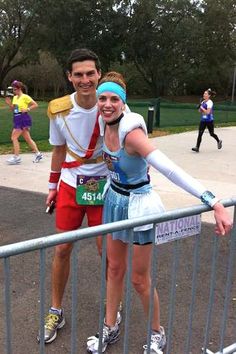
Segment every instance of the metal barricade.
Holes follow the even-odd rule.
[[[169,302],[163,310],[161,307],[161,317],[165,318],[167,333],[167,344],[165,354],[195,354],[199,353],[214,354],[208,346],[218,347],[216,354],[231,354],[236,352],[236,312],[232,313],[230,302],[233,287],[236,292],[235,273],[236,233],[236,215],[235,211],[236,197],[221,201],[227,207],[234,207],[234,225],[229,240],[225,281],[225,286],[220,288],[223,300],[222,308],[216,310],[223,313],[219,320],[219,343],[211,343],[210,336],[215,299],[217,272],[217,260],[219,253],[219,237],[212,237],[212,248],[209,252],[209,262],[210,276],[208,288],[209,293],[204,294],[202,301],[206,310],[204,323],[199,323],[199,328],[203,329],[202,345],[192,351],[192,340],[195,335],[194,320],[196,302],[197,287],[203,288],[205,283],[197,284],[197,279],[201,262],[199,258],[200,236],[194,236],[192,246],[193,259],[192,264],[192,275],[188,285],[191,294],[188,303],[181,306],[181,294],[178,290],[178,270],[181,266],[179,256],[179,250],[187,240],[176,240],[172,243],[173,247],[171,260],[170,277],[170,282],[165,279],[170,285]],[[77,336],[78,330],[78,256],[80,252],[80,244],[82,240],[89,239],[115,231],[129,229],[131,243],[128,247],[128,260],[126,282],[124,340],[121,353],[132,354],[130,347],[131,311],[131,289],[132,255],[133,251],[132,242],[134,227],[153,223],[155,226],[160,223],[209,212],[210,208],[204,205],[200,205],[187,208],[173,210],[157,215],[146,216],[138,219],[132,219],[78,230],[34,239],[0,247],[0,256],[3,260],[4,270],[5,316],[5,354],[13,354],[12,341],[12,322],[11,318],[12,308],[11,277],[10,257],[38,250],[40,254],[40,293],[39,297],[40,307],[40,317],[39,326],[42,338],[44,325],[45,299],[46,250],[50,247],[64,243],[73,242],[71,282],[72,286],[71,294],[73,311],[71,317],[71,335],[70,354],[77,354],[84,353],[84,346],[79,345]],[[146,336],[148,344],[150,343],[151,333],[151,321],[153,310],[153,292],[159,277],[157,263],[160,251],[158,246],[154,246],[152,253],[152,277],[150,305]],[[102,333],[104,317],[104,305],[106,282],[106,237],[104,237],[101,270],[101,280],[99,324],[99,333]],[[173,337],[177,343],[176,336],[175,321],[180,331],[185,331],[182,349],[175,345],[173,350]],[[232,341],[226,345],[225,341],[230,309],[230,321],[234,323],[231,330],[231,336],[227,335],[227,339]],[[45,354],[45,345],[41,339],[39,347],[40,354]],[[185,313],[185,320],[181,320],[181,311]],[[153,227],[153,240],[155,237],[155,227]],[[135,349],[135,353],[140,352],[140,347]],[[161,245],[162,250],[167,245]],[[205,305],[208,299],[207,309]],[[118,350],[112,353],[118,354]]]

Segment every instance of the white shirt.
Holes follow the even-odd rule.
[[[50,136],[49,141],[51,145],[59,146],[66,144],[70,150],[80,157],[84,157],[87,151],[95,125],[97,114],[97,105],[90,109],[85,109],[81,107],[76,103],[75,98],[76,92],[70,95],[73,106],[68,115],[64,117],[60,114],[57,115],[55,119],[50,119]],[[61,179],[66,183],[75,188],[76,186],[77,175],[94,176],[106,176],[108,172],[105,162],[102,162],[97,164],[84,164],[78,167],[70,168],[62,168],[61,173]],[[91,158],[95,158],[102,155],[102,137],[98,136],[97,144]],[[65,161],[67,162],[76,161],[73,157],[67,153]]]

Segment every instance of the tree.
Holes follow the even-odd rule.
[[[140,84],[135,84],[141,80],[132,80],[130,73],[138,73],[145,82],[145,94],[148,86],[152,96],[157,96],[169,94],[196,93],[210,85],[217,90],[228,92],[230,85],[229,77],[236,59],[236,37],[235,33],[236,15],[236,9],[235,0],[66,0],[0,0],[0,87],[8,73],[14,68],[27,63],[35,64],[39,57],[39,53],[50,52],[64,70],[70,52],[74,49],[80,47],[87,47],[95,51],[101,59],[103,72],[110,69],[119,62],[127,72],[127,77],[136,93],[141,93]],[[121,61],[121,54],[126,59]]]
[[[195,45],[197,36],[196,8],[194,4],[187,0],[137,0],[132,5],[131,15],[128,22],[126,41],[126,51],[128,59],[132,60],[155,96],[163,95],[180,86],[183,88],[183,77],[185,73],[191,65],[190,58],[194,56]],[[131,47],[128,43],[132,43]]]
[[[205,88],[209,86],[219,91],[223,92],[226,96],[230,86],[230,82],[229,77],[236,59],[236,40],[235,36],[236,20],[236,5],[234,0],[206,0],[201,2],[201,10],[199,14],[200,32],[201,41],[200,46],[202,55],[199,61],[199,74],[201,85]]]
[[[39,20],[41,12],[44,7],[44,1],[26,0],[0,0],[0,88],[3,81],[6,76],[12,69],[25,63],[31,59],[35,58],[37,54],[37,50],[38,43],[35,36],[39,24]]]
[[[199,88],[203,89],[205,85],[213,84],[221,90],[227,90],[229,73],[232,68],[232,62],[235,57],[235,0],[207,0],[203,1],[193,0],[140,0],[132,1],[125,0],[120,2],[119,11],[127,15],[125,26],[122,31],[126,31],[125,52],[127,61],[134,62],[137,68],[150,88],[153,95],[157,96],[167,94],[180,94],[186,91],[196,92]]]
[[[29,91],[35,99],[45,99],[62,95],[66,92],[66,81],[64,77],[62,69],[55,58],[49,53],[39,51],[39,60],[37,63],[29,64],[14,68],[6,77],[4,82],[5,82],[7,86],[16,79],[23,82],[27,87]]]
[[[65,66],[66,60],[70,52],[74,49],[80,47],[87,47],[95,51],[100,58],[105,72],[113,60],[117,60],[120,53],[120,44],[123,40],[122,24],[121,17],[122,15],[116,11],[116,1],[112,0],[66,0],[68,1],[60,0],[56,2],[53,0],[48,0],[47,5],[47,11],[42,20],[41,32],[44,37],[44,45],[43,50],[51,51],[63,67]]]

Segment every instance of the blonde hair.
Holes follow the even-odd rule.
[[[119,85],[126,91],[126,85],[123,75],[119,73],[114,71],[110,71],[103,76],[99,82],[99,85],[106,82],[113,82]]]

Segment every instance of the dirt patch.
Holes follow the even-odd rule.
[[[149,138],[153,138],[158,137],[169,135],[170,133],[169,131],[155,130],[150,134],[149,135],[148,134]]]

